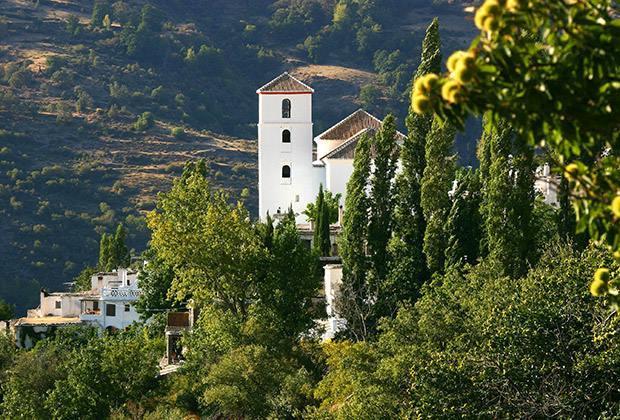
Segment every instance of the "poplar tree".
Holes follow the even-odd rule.
[[[518,277],[527,271],[528,259],[532,252],[533,234],[531,220],[534,198],[533,152],[530,147],[519,142],[515,146],[515,134],[506,121],[498,119],[486,123],[485,130],[489,131],[490,163],[481,210],[483,215],[489,258],[496,263],[500,271],[499,275]]]
[[[367,334],[368,305],[366,280],[367,276],[368,264],[366,253],[366,244],[369,216],[369,199],[366,193],[371,164],[370,149],[370,144],[368,136],[363,136],[356,145],[352,174],[347,184],[342,234],[339,240],[339,246],[343,267],[343,275],[340,294],[336,296],[336,312],[346,320],[349,335],[358,339],[364,339]]]
[[[394,220],[394,234],[390,245],[392,258],[391,256],[390,284],[394,298],[400,301],[415,300],[422,284],[428,276],[425,257],[423,249],[425,222],[421,204],[421,181],[426,164],[425,155],[425,145],[432,121],[432,115],[415,114],[410,106],[406,122],[408,133],[401,148],[401,158],[402,172],[396,177],[396,186]],[[414,76],[413,81],[429,73],[439,73],[441,68],[441,49],[438,18],[435,18],[427,29],[422,46],[421,61]]]
[[[126,244],[126,231],[123,225],[119,223],[114,235],[104,233],[101,237],[100,241],[99,260],[98,266],[100,270],[109,271],[121,267],[125,268],[129,266],[131,257],[130,252]]]
[[[479,170],[481,191],[484,197],[486,193],[489,176],[489,171],[491,163],[491,136],[492,129],[488,125],[493,123],[490,121],[490,115],[485,115],[483,118],[483,132],[479,140],[477,148],[477,156],[479,163]],[[482,257],[488,255],[488,245],[487,241],[488,237],[486,233],[486,224],[482,222],[482,230],[479,250]]]
[[[435,119],[432,124],[431,130],[427,138],[425,158],[427,162],[422,179],[421,192],[421,204],[426,224],[426,228],[424,236],[424,251],[430,273],[440,273],[444,271],[445,250],[447,246],[447,240],[445,232],[445,223],[451,205],[449,195],[454,177],[454,163],[455,157],[452,152],[455,135],[455,128],[448,123]]]
[[[111,270],[111,261],[114,250],[113,249],[113,238],[109,235],[107,233],[103,233],[100,240],[99,253],[99,269],[106,271]]]
[[[371,182],[370,217],[368,231],[368,246],[372,262],[373,279],[377,284],[377,289],[380,289],[387,276],[388,268],[388,244],[392,235],[392,219],[394,206],[393,189],[393,180],[398,158],[398,147],[396,141],[397,130],[394,116],[390,114],[385,119],[380,129],[374,137],[374,168]]]
[[[452,205],[446,223],[446,236],[448,240],[445,252],[445,267],[456,266],[466,263],[473,264],[479,258],[479,253],[482,225],[480,210],[481,196],[479,171],[468,168],[457,172],[457,187],[452,194]]]
[[[114,250],[113,257],[113,261],[116,266],[111,268],[116,268],[121,267],[125,268],[129,266],[131,258],[130,252],[126,244],[127,234],[126,230],[122,224],[118,224],[113,240],[113,246]]]

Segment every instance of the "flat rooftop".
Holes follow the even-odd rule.
[[[45,317],[29,317],[19,318],[15,324],[16,326],[25,325],[56,325],[77,324],[81,323],[80,317],[70,317],[48,316]]]

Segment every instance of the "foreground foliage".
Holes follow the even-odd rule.
[[[425,287],[421,298],[415,306],[403,308],[395,320],[385,322],[377,342],[328,344],[327,349],[329,371],[316,390],[322,401],[319,412],[334,418],[356,418],[367,413],[373,418],[457,416],[474,417],[595,417],[603,413],[613,416],[620,413],[617,384],[620,365],[620,347],[612,332],[618,327],[618,318],[609,318],[604,307],[592,299],[583,286],[589,272],[602,261],[604,253],[597,249],[589,249],[582,254],[570,250],[570,245],[561,243],[552,247],[538,266],[524,277],[517,280],[498,275],[498,265],[486,262],[464,274],[451,270]]]

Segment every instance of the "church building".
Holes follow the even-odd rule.
[[[290,206],[297,216],[297,223],[307,222],[303,212],[308,204],[316,199],[320,185],[334,194],[341,194],[341,205],[346,197],[346,185],[353,170],[353,155],[358,140],[365,134],[373,135],[381,126],[381,120],[360,109],[317,136],[313,137],[312,102],[313,89],[288,73],[284,73],[257,90],[259,101],[258,146],[259,196],[259,216],[263,220],[268,213],[273,216],[286,212]],[[398,137],[404,138],[403,133],[398,133]]]

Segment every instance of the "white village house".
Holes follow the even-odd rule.
[[[102,331],[106,330],[111,331],[125,328],[140,319],[134,304],[141,294],[138,284],[138,272],[120,268],[115,271],[106,273],[102,272],[91,276],[91,290],[82,292],[70,293],[65,292],[51,293],[41,289],[39,308],[28,310],[27,316],[12,321],[9,327],[12,331],[17,345],[21,347],[29,348],[39,339],[48,335],[55,329],[73,325],[93,326]]]

